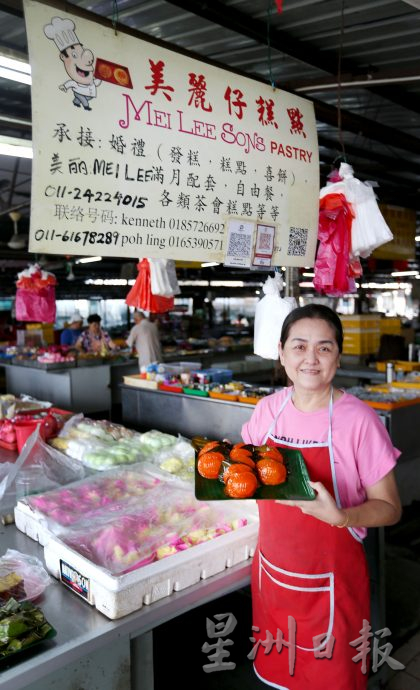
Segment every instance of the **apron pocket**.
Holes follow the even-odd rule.
[[[288,617],[292,616],[296,622],[296,647],[303,650],[312,652],[324,649],[333,632],[334,618],[334,572],[317,574],[292,572],[272,565],[260,552],[255,555],[259,560],[259,587],[262,605],[265,610],[265,620],[276,627],[268,631],[276,638],[278,629],[282,632],[285,640],[289,640],[288,625]],[[322,639],[314,640],[314,638],[322,635]]]

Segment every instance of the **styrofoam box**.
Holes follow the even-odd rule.
[[[154,602],[171,595],[175,591],[180,591],[245,560],[253,556],[256,547],[258,530],[258,522],[254,516],[246,526],[218,537],[208,542],[203,543],[121,576],[114,576],[102,568],[97,566],[55,537],[51,537],[44,546],[44,555],[47,569],[55,578],[63,580],[61,576],[62,568],[71,569],[75,574],[75,580],[83,582],[84,598],[99,611],[111,619],[117,619]]]
[[[55,577],[63,581],[61,574],[63,565],[75,572],[75,579],[83,585],[80,595],[108,618],[115,619],[119,618],[170,595],[173,591],[179,591],[252,557],[256,548],[258,533],[258,517],[255,501],[228,501],[212,502],[212,506],[218,503],[226,509],[248,519],[247,525],[173,555],[120,576],[114,576],[103,568],[96,565],[51,534],[47,527],[46,520],[23,501],[19,501],[15,509],[15,522],[17,527],[44,546],[44,556],[48,571]]]

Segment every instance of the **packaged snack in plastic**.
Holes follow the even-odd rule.
[[[137,465],[130,469],[118,469],[93,475],[73,484],[33,496],[28,497],[24,500],[31,508],[44,516],[48,529],[57,534],[62,527],[90,520],[95,517],[106,518],[113,514],[129,508],[131,504],[138,504],[139,498],[143,499],[146,493],[153,490],[161,483],[161,479],[143,470],[141,465]]]
[[[0,558],[0,606],[4,605],[11,597],[17,601],[34,600],[40,596],[48,585],[53,581],[44,568],[41,561],[35,557],[20,552],[9,548],[4,555]]]
[[[105,420],[94,420],[85,418],[82,414],[74,417],[67,422],[58,436],[50,442],[52,446],[61,450],[67,455],[76,459],[84,465],[95,470],[105,470],[114,466],[142,462],[146,457],[141,444],[141,434]]]
[[[68,545],[94,563],[114,574],[121,574],[175,554],[243,526],[247,523],[246,519],[239,518],[195,498],[190,492],[177,487],[162,484],[154,490],[153,494],[146,495],[140,504],[123,514],[106,522],[93,520],[86,527],[82,524],[61,534],[60,538]]]

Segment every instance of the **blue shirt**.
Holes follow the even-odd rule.
[[[83,329],[75,329],[67,328],[62,331],[60,338],[60,344],[66,346],[73,346],[76,342],[81,333],[82,333]]]

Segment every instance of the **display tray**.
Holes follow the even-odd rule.
[[[136,375],[124,376],[123,379],[124,384],[135,387],[156,390],[158,389],[158,382],[142,378],[140,374]]]
[[[300,451],[295,449],[282,448],[281,452],[284,458],[288,474],[285,482],[274,486],[263,485],[259,485],[252,497],[257,500],[267,499],[271,500],[275,499],[282,500],[314,500],[316,495],[309,483],[310,480],[304,459]],[[206,479],[199,474],[197,468],[197,463],[198,451],[196,455],[195,478],[195,495],[198,500],[219,500],[242,501],[245,499],[235,499],[225,494],[225,486],[223,482],[218,479]]]
[[[187,387],[183,387],[183,393],[194,396],[203,397],[208,397],[209,395],[208,391],[204,390]]]
[[[217,399],[234,402],[238,401],[238,393],[236,392],[229,393],[227,392],[220,393],[211,391],[209,391],[209,397],[212,398]]]
[[[238,398],[238,402],[246,404],[251,404],[255,405],[256,404],[260,401],[263,396],[259,397],[247,396],[239,396]]]
[[[385,401],[381,402],[379,401],[363,400],[366,404],[375,409],[387,411],[415,405],[420,403],[420,398],[415,398],[408,400],[402,400],[397,402]]]
[[[160,391],[161,390],[166,392],[179,393],[183,393],[183,387],[180,385],[176,385],[166,384],[160,383],[158,387]]]

